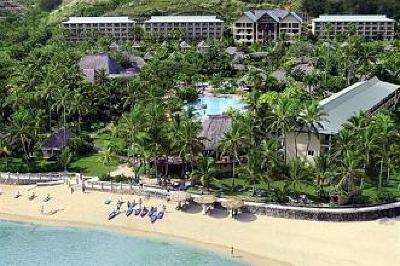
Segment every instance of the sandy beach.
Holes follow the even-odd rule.
[[[211,217],[202,215],[199,208],[194,207],[185,212],[175,210],[175,204],[155,199],[144,199],[144,205],[149,206],[160,206],[164,203],[167,207],[167,212],[164,219],[151,224],[149,220],[136,217],[127,217],[123,214],[110,221],[107,220],[108,213],[112,210],[119,195],[112,194],[112,205],[105,205],[104,201],[111,194],[99,192],[75,192],[71,194],[67,186],[62,185],[50,187],[37,187],[28,191],[29,186],[15,186],[1,185],[2,194],[0,198],[0,219],[41,223],[64,226],[74,226],[102,228],[137,235],[170,237],[177,240],[215,250],[226,256],[230,256],[231,247],[234,246],[234,255],[252,265],[278,266],[283,265],[375,265],[400,265],[400,219],[392,219],[367,222],[360,222],[338,223],[292,220],[274,218],[249,214],[240,216],[236,219],[229,218],[225,212],[220,211]],[[42,205],[46,210],[63,209],[58,213],[51,216],[39,213]],[[123,195],[123,200],[138,201],[138,197]],[[52,198],[48,203],[41,202],[48,192]],[[27,200],[33,190],[38,197],[31,201]],[[23,195],[17,199],[13,197],[18,190]]]

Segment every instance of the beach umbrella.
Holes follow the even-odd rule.
[[[217,198],[215,196],[211,195],[205,195],[198,197],[194,198],[194,200],[193,201],[197,203],[202,204],[202,212],[203,214],[207,214],[207,206],[212,204],[217,201]]]
[[[215,196],[211,195],[202,195],[204,196],[197,197],[192,200],[195,202],[201,204],[212,204],[218,199]]]
[[[186,202],[190,200],[191,198],[191,194],[187,192],[183,191],[178,191],[173,193],[172,193],[170,197],[170,200],[178,203],[178,209],[182,208],[181,207],[181,202]]]
[[[244,202],[240,200],[231,199],[226,201],[221,202],[221,206],[227,209],[231,210],[231,217],[233,217],[235,213],[236,210],[239,209],[244,206]]]
[[[172,192],[170,199],[174,202],[185,202],[191,199],[191,194],[187,192],[183,191],[178,191],[173,193]]]

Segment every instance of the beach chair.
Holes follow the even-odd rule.
[[[289,201],[291,204],[295,204],[299,203],[298,199],[294,198],[290,196],[288,196]]]

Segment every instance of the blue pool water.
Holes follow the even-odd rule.
[[[0,265],[25,265],[58,266],[77,265],[81,266],[92,265],[100,266],[107,265],[120,266],[124,265],[157,266],[178,266],[182,265],[193,266],[235,266],[242,265],[237,262],[210,252],[200,249],[166,241],[136,237],[132,237],[105,231],[89,230],[70,228],[56,227],[0,221]]]
[[[218,97],[206,96],[202,96],[195,102],[190,105],[194,106],[198,110],[197,113],[201,116],[202,120],[206,119],[208,115],[216,115],[221,114],[225,112],[230,108],[238,110],[244,110],[245,105],[238,98],[228,97]],[[203,107],[207,107],[204,110]]]

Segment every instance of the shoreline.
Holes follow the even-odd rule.
[[[70,193],[66,186],[61,185],[49,187],[37,187],[29,191],[29,186],[2,185],[3,193],[0,197],[0,220],[24,222],[54,226],[65,226],[92,229],[127,234],[132,236],[171,240],[173,242],[187,244],[207,250],[227,258],[231,257],[229,248],[234,247],[234,255],[240,257],[239,261],[245,264],[259,266],[310,265],[388,265],[400,265],[400,219],[364,222],[353,222],[343,223],[284,219],[252,214],[238,219],[230,219],[224,211],[211,216],[202,215],[198,209],[193,209],[183,212],[175,210],[175,204],[154,198],[143,198],[143,202],[147,207],[154,206],[167,205],[166,218],[151,225],[150,220],[122,215],[110,221],[107,220],[108,214],[113,207],[119,194],[111,194],[113,202],[109,205],[104,205],[104,200],[109,197],[110,193],[90,191],[86,193],[78,192]],[[39,210],[44,204],[46,209],[62,208],[62,211],[52,216],[41,215]],[[41,199],[49,192],[52,198],[48,203],[43,203]],[[120,195],[126,200],[139,200],[138,196]],[[33,190],[38,197],[31,202],[27,199]],[[23,196],[17,200],[13,197],[16,191],[20,191]]]
[[[279,266],[290,266],[291,264],[270,260],[270,259],[237,249],[234,250],[235,254],[232,258],[228,253],[230,247],[197,241],[193,239],[175,236],[163,233],[157,233],[149,231],[136,230],[129,228],[117,226],[109,226],[92,223],[82,223],[84,222],[77,223],[69,221],[58,221],[52,220],[44,221],[33,217],[16,215],[0,213],[0,222],[3,221],[39,225],[62,228],[63,227],[82,229],[121,234],[131,237],[136,237],[152,239],[160,241],[163,240],[183,245],[188,244],[194,248],[198,248],[219,256],[236,261],[237,259],[241,264],[258,266],[265,265],[266,261],[268,265]]]
[[[241,264],[259,266],[290,266],[291,264],[275,260],[234,247],[234,256],[232,259],[230,252],[231,246],[218,244],[201,240],[165,232],[150,230],[146,230],[142,228],[133,228],[128,225],[114,224],[109,224],[86,221],[76,221],[68,219],[57,219],[57,214],[53,216],[29,215],[14,214],[9,212],[3,212],[0,204],[0,221],[5,221],[36,224],[48,226],[61,227],[68,227],[117,233],[124,234],[133,237],[139,237],[170,241],[174,243],[183,244],[188,244],[195,248],[199,248],[228,259],[238,260]],[[53,187],[37,187],[33,190],[30,190],[29,186],[6,185],[7,188],[16,189],[22,188],[19,191],[25,188],[30,191],[45,190],[54,190]],[[93,194],[101,195],[105,198],[110,193],[94,191],[87,192],[89,193],[74,192],[75,195],[79,194],[82,196]],[[115,199],[119,196],[126,197],[126,195],[113,194],[112,195]],[[136,217],[131,217],[129,218],[123,217],[123,219],[140,219],[141,222],[143,219]],[[3,196],[5,195],[0,195],[0,203]],[[56,188],[63,187],[61,185]],[[157,227],[157,221],[155,225]]]

